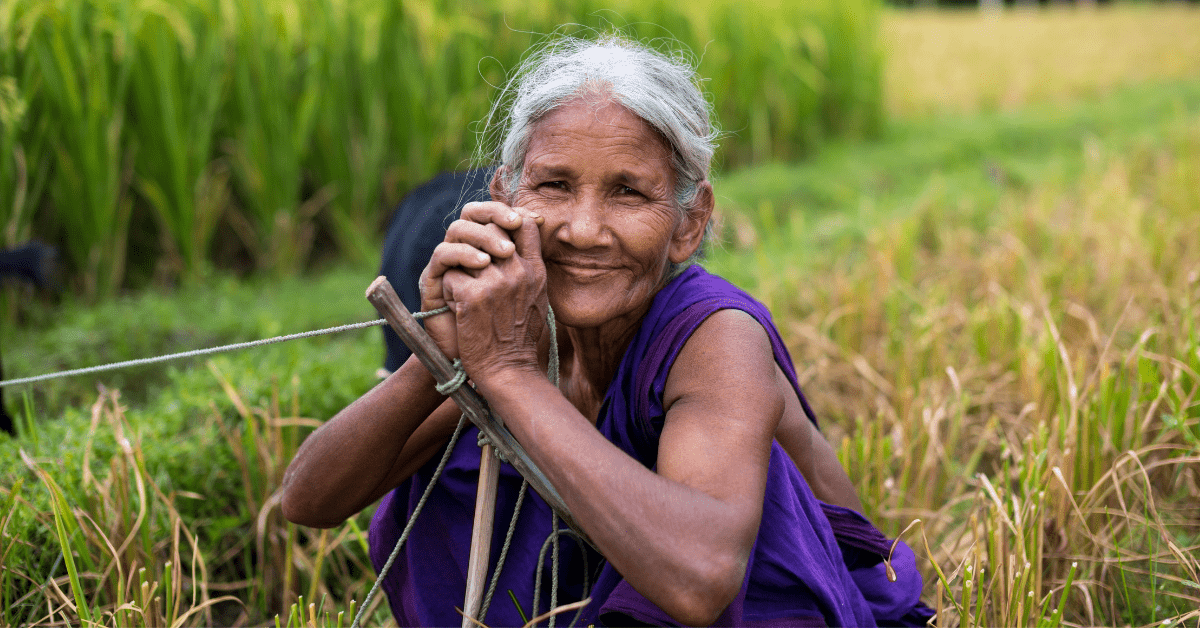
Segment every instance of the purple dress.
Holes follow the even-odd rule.
[[[922,584],[912,551],[901,541],[890,559],[898,580],[889,582],[882,559],[888,555],[892,543],[858,513],[819,501],[778,442],[772,444],[762,519],[742,589],[714,625],[816,626],[924,625],[933,612],[918,601]],[[738,309],[753,315],[769,333],[777,363],[790,380],[809,418],[816,421],[799,387],[792,361],[765,307],[728,282],[693,265],[657,293],[606,394],[596,427],[606,438],[648,468],[654,468],[664,417],[662,398],[669,369],[692,332],[711,314],[721,309]],[[399,625],[458,626],[462,621],[456,610],[463,602],[480,453],[473,426],[463,434],[401,553],[382,584]],[[589,546],[580,547],[563,535],[558,570],[558,605],[592,596],[580,619],[582,625],[677,625],[669,616],[639,594]],[[491,627],[523,625],[523,617],[545,612],[549,600],[551,561],[548,551],[542,565],[540,608],[532,612],[538,555],[551,531],[551,509],[531,490],[522,508],[497,591],[483,622]],[[433,460],[383,499],[373,517],[369,534],[371,560],[378,571],[384,564],[438,461]],[[490,566],[494,569],[522,480],[509,464],[501,468]],[[572,613],[559,618],[558,625],[568,625]]]

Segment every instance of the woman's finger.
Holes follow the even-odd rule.
[[[503,203],[495,201],[484,201],[464,204],[460,217],[461,219],[481,224],[494,224],[507,231],[518,229],[523,220],[523,213],[517,209]]]
[[[444,274],[447,269],[459,267],[470,269],[481,269],[487,266],[491,261],[491,255],[486,252],[466,243],[456,242],[442,242],[435,247],[434,253],[430,260],[431,276],[438,276]]]
[[[444,242],[468,244],[497,258],[509,258],[515,250],[510,234],[496,224],[483,224],[465,220],[457,220],[448,228]]]
[[[512,236],[516,252],[528,262],[542,265],[541,252],[541,238],[539,226],[544,220],[541,216],[527,211],[526,218],[520,228],[513,232]]]
[[[443,277],[450,269],[462,269],[476,273],[490,264],[492,259],[489,254],[470,245],[462,243],[442,242],[435,247],[433,255],[421,275],[419,283],[423,309],[436,309],[446,304],[443,295]]]
[[[526,220],[533,219],[539,226],[545,220],[538,214],[520,206],[513,207],[496,201],[484,201],[465,204],[461,213],[460,219],[483,224],[494,224],[507,231],[511,232],[519,229]]]

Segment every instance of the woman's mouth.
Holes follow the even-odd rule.
[[[582,280],[595,279],[612,272],[615,268],[611,266],[591,262],[573,261],[563,261],[547,260],[547,265],[556,269],[564,273],[573,278]]]

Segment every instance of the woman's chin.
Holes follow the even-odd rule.
[[[637,321],[649,305],[650,300],[646,298],[645,303],[633,303],[623,297],[625,293],[610,291],[598,291],[600,294],[578,295],[561,295],[557,298],[552,297],[551,302],[557,323],[574,329],[598,328],[617,321]],[[612,294],[619,294],[623,296],[614,298]]]

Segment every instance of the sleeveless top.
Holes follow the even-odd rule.
[[[788,455],[776,441],[772,446],[761,524],[740,592],[714,626],[924,625],[933,612],[918,601],[923,583],[912,552],[903,542],[893,543],[857,512],[818,501]],[[648,468],[654,468],[664,419],[663,392],[671,366],[693,331],[711,314],[722,309],[739,309],[753,316],[768,332],[777,364],[786,375],[810,420],[816,420],[799,386],[791,359],[765,306],[726,281],[693,265],[659,291],[629,346],[606,393],[596,427],[610,441]],[[465,429],[399,556],[382,583],[398,625],[458,626],[463,602],[480,455],[476,442],[477,428]],[[553,552],[542,550],[552,532],[551,510],[531,489],[525,498],[497,589],[483,622],[489,626],[518,626],[549,608]],[[580,616],[580,624],[679,625],[633,589],[597,552],[560,534],[557,605],[592,597]],[[372,519],[369,535],[371,561],[378,572],[386,561],[437,464],[436,458],[382,499]],[[494,570],[523,480],[509,464],[501,466],[489,570]],[[540,561],[542,572],[538,609],[533,609],[535,575]],[[889,581],[884,560],[888,555],[897,580]],[[575,613],[559,616],[557,625],[569,625]]]

